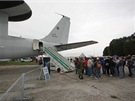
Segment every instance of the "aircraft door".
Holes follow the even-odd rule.
[[[34,39],[33,42],[33,50],[43,51],[43,43],[38,40]]]
[[[43,43],[41,42],[39,42],[39,50],[42,51],[43,51]]]

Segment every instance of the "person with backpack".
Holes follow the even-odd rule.
[[[97,69],[97,78],[100,78],[101,76],[101,68],[102,66],[99,58],[97,58],[97,64],[96,62],[97,66],[96,65]]]
[[[94,63],[94,75],[96,79],[99,79],[101,76],[100,70],[101,68],[101,63],[99,58],[97,58]]]

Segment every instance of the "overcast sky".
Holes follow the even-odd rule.
[[[69,38],[69,43],[76,42],[94,40],[100,42],[97,44],[91,45],[84,47],[61,52],[60,53],[65,56],[73,56],[71,55],[77,56],[83,53],[87,56],[102,56],[104,48],[109,45],[110,41],[113,39],[122,37],[127,36],[129,36],[135,32],[135,1],[133,0],[25,0],[32,10],[32,14],[31,18],[25,21],[16,23],[12,22],[9,23],[9,34],[12,35],[17,36],[21,36],[27,38],[31,38],[38,39],[42,38],[48,34],[61,18],[61,16],[54,13],[56,12],[67,16],[71,18],[71,22]]]

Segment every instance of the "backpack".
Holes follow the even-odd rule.
[[[101,68],[101,63],[97,63],[97,68]]]

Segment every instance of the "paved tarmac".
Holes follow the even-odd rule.
[[[61,75],[56,73],[56,74],[52,72],[51,78],[50,82],[49,80],[45,86],[44,84],[44,87],[36,89],[32,94],[34,101],[73,101],[135,101],[135,79],[127,77],[123,79],[119,79],[118,77],[111,77],[105,76],[103,75],[101,79],[89,78],[91,77],[84,76],[84,80],[79,80],[78,77],[74,72],[68,73]]]
[[[37,70],[39,71],[35,73],[31,73],[25,77],[28,79],[29,77],[29,81],[25,84],[26,88],[28,88],[28,85],[30,89],[25,89],[25,96],[28,96],[32,98],[32,101],[135,101],[135,78],[128,77],[126,72],[125,78],[121,79],[117,77],[113,77],[102,75],[101,79],[95,79],[94,77],[92,78],[85,75],[83,80],[80,80],[77,75],[73,72],[62,74],[60,74],[55,71],[51,71],[51,78],[47,83],[43,80],[32,79],[34,76],[34,78],[38,76],[40,72],[40,70]],[[9,86],[10,85],[20,76],[22,72],[26,72],[32,70],[36,68],[38,68],[38,66],[18,66],[14,67],[4,67],[0,68],[0,93],[2,94]],[[4,87],[5,84],[5,89]]]

